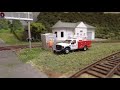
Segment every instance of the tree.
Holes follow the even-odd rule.
[[[33,22],[32,24],[31,22],[31,34],[33,38],[34,36],[34,39],[39,41],[40,39],[41,41],[41,34],[46,32],[46,30],[45,26],[41,23],[37,23]]]
[[[10,23],[8,20],[4,19],[0,19],[0,29],[5,29],[5,30],[9,29]]]
[[[23,40],[23,35],[24,29],[22,23],[21,24],[20,20],[13,20],[11,26],[10,27],[11,31],[18,40]]]
[[[11,28],[12,32],[18,30],[24,30],[23,27],[22,22],[21,24],[20,20],[13,20],[11,26]]]

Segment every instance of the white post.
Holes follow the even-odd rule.
[[[29,47],[31,51],[31,36],[30,25],[30,21],[28,21],[28,30],[29,42]]]

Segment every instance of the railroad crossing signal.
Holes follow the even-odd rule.
[[[4,18],[5,16],[6,15],[2,12],[0,12],[0,18]]]

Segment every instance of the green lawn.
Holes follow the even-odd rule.
[[[6,42],[4,43],[11,44],[15,44],[16,42],[16,44],[20,42],[20,41],[16,39],[12,33],[10,33],[10,30],[0,30],[0,38]]]
[[[32,51],[29,51],[29,49],[21,50],[18,54],[18,55],[22,61],[29,63],[30,63],[38,68],[42,71],[46,73],[50,72],[66,75],[71,75],[73,74],[80,69],[106,56],[110,54],[115,52],[120,51],[120,43],[93,43],[92,47],[87,51],[80,51],[72,52],[68,54],[55,55],[55,54],[50,51],[44,50],[40,48],[32,49]]]
[[[0,30],[0,39],[4,40],[6,44],[11,45],[24,45],[28,44],[28,42],[24,42],[17,39],[10,31],[11,30]],[[21,35],[21,31],[19,31],[15,32],[19,35]],[[40,43],[41,45],[41,42],[33,42],[31,43],[38,44]]]

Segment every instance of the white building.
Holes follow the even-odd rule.
[[[60,41],[68,39],[74,37],[79,37],[84,39],[85,38],[89,39],[90,40],[94,40],[95,38],[95,27],[94,27],[82,22],[75,23],[71,23],[58,21],[52,28],[52,32],[56,34],[56,37],[58,41]]]

